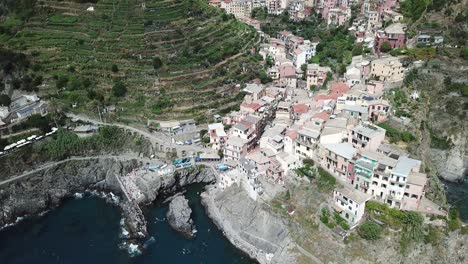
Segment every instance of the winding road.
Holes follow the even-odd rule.
[[[116,123],[108,123],[99,121],[83,115],[78,115],[70,113],[65,114],[72,119],[79,120],[97,125],[106,125],[119,127],[132,132],[137,133],[145,137],[150,140],[153,145],[157,144],[171,149],[175,148],[182,151],[191,152],[189,151],[198,152],[211,152],[211,149],[203,148],[199,146],[191,145],[178,145],[172,143],[172,138],[164,134],[159,132],[155,132],[151,133],[138,128],[127,125]]]

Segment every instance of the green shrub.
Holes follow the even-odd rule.
[[[350,228],[349,224],[345,222],[344,222],[340,224],[341,228],[343,228],[345,230],[349,230]]]
[[[114,96],[118,97],[122,97],[126,95],[127,91],[125,84],[120,81],[117,81],[112,88],[112,92]]]
[[[330,174],[323,169],[324,168],[319,167],[318,169],[319,177],[317,184],[320,190],[331,190],[335,187],[336,183],[336,179]]]
[[[386,123],[381,123],[377,126],[384,128],[386,131],[386,135],[390,138],[390,142],[393,142],[391,143],[402,141],[408,143],[414,141],[416,138],[413,134],[407,131],[401,131],[393,127]]]
[[[382,43],[380,48],[381,52],[387,53],[388,52],[392,50],[391,44],[387,41],[386,41]]]
[[[449,214],[448,223],[448,227],[450,231],[454,231],[455,230],[460,229],[461,225],[461,223],[459,219],[459,214],[458,210],[454,209],[450,209]]]
[[[303,162],[304,165],[309,166],[313,166],[314,165],[314,161],[311,159],[304,159]]]
[[[115,73],[117,73],[119,70],[117,65],[115,64],[114,63],[111,67],[111,71]]]
[[[359,226],[358,230],[358,234],[363,238],[367,240],[375,240],[379,239],[381,235],[382,229],[379,225],[375,223],[370,221],[367,221],[360,226]]]
[[[424,220],[423,216],[419,213],[415,212],[405,212],[403,218],[402,217],[402,222],[404,225],[402,238],[408,240],[419,242],[422,241],[423,237],[424,237],[423,224]]]
[[[430,139],[431,137],[430,147],[432,148],[444,150],[450,149],[452,147],[452,143],[450,139],[446,137],[441,136],[437,136],[434,132],[430,131]]]
[[[424,243],[433,245],[433,246],[437,245],[440,241],[441,234],[439,230],[435,227],[431,226],[429,226],[427,234],[424,237]]]
[[[329,213],[327,209],[326,208],[322,208],[321,211],[321,215],[320,219],[322,223],[327,224],[329,223]]]

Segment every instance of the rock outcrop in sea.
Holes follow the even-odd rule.
[[[177,196],[173,198],[169,205],[169,208],[167,214],[167,220],[171,227],[175,230],[190,238],[194,236],[194,224],[192,218],[191,220],[191,215],[192,211],[188,203],[188,200],[183,196]]]

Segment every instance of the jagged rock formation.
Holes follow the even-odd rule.
[[[45,170],[39,171],[20,180],[5,185],[0,188],[0,227],[15,220],[17,216],[38,214],[43,211],[57,207],[63,198],[70,197],[76,192],[82,192],[89,188],[94,189],[104,189],[119,193],[120,189],[114,175],[121,175],[127,173],[137,164],[136,160],[123,161],[119,161],[109,158],[98,158],[100,159],[80,160],[74,160],[57,165]]]
[[[452,136],[453,147],[448,150],[431,149],[431,158],[440,176],[446,180],[452,182],[459,182],[466,178],[468,172],[467,168],[468,162],[468,150],[467,137],[466,131],[462,131],[461,133],[456,136]]]
[[[207,169],[202,166],[194,167],[177,171],[173,174],[163,176],[159,177],[143,177],[138,179],[136,183],[145,196],[146,198],[144,202],[149,203],[153,201],[160,195],[172,195],[183,187],[195,183],[211,183],[215,181],[215,177],[210,169]]]
[[[290,249],[292,245],[289,235],[289,231],[284,220],[270,213],[263,208],[261,204],[250,199],[245,191],[239,187],[231,187],[222,192],[216,193],[216,189],[210,189],[206,192],[202,193],[202,202],[208,215],[214,222],[224,233],[230,241],[230,242],[253,258],[257,259],[261,263],[268,263],[270,259],[274,263],[294,263],[295,258]]]
[[[386,233],[381,239],[374,241],[367,241],[356,236],[351,240],[345,243],[342,238],[337,236],[324,224],[317,222],[317,228],[312,230],[303,226],[288,215],[275,213],[267,204],[249,199],[247,193],[234,185],[221,192],[212,187],[202,194],[202,202],[209,216],[235,246],[262,263],[370,263],[416,263],[420,264],[433,263],[465,263],[468,258],[466,242],[468,235],[458,231],[449,233],[444,237],[440,237],[438,244],[422,243],[412,244],[408,249],[406,254],[401,253],[399,243],[401,233],[394,231]],[[311,199],[307,207],[316,207],[319,202]]]
[[[194,232],[194,224],[191,218],[192,209],[189,207],[188,200],[183,196],[177,196],[169,203],[169,209],[167,213],[167,218],[168,222],[172,228],[188,237],[193,237],[194,235],[193,230]]]
[[[44,211],[57,207],[64,198],[72,197],[74,193],[92,189],[111,191],[121,195],[121,188],[116,176],[125,175],[138,165],[138,159],[119,160],[112,158],[99,157],[79,158],[77,160],[63,161],[33,173],[21,179],[0,186],[0,226],[13,222],[20,216],[38,214]],[[215,178],[211,171],[202,167],[196,167],[178,171],[173,174],[157,177],[140,178],[137,183],[145,195],[144,203],[151,203],[160,195],[168,195],[174,193],[181,188],[192,183],[213,182]],[[120,206],[130,232],[130,237],[138,238],[144,236],[146,232],[146,223],[144,216],[134,202],[123,199]],[[9,179],[8,175],[2,175],[1,180]]]

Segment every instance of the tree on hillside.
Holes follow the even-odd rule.
[[[111,67],[112,72],[117,73],[119,70],[117,65],[115,64],[114,63]]]
[[[302,64],[301,66],[302,76],[302,80],[306,80],[307,74],[307,64]]]
[[[363,238],[367,240],[375,240],[379,239],[381,234],[382,228],[377,224],[373,222],[369,221],[368,221],[359,226],[358,230],[358,234]]]
[[[157,70],[161,68],[163,64],[162,60],[158,57],[154,57],[156,58],[153,58],[153,66],[155,70]]]
[[[265,20],[268,16],[268,11],[266,7],[256,7],[258,8],[254,8],[251,13],[251,17],[254,18],[262,20]]]
[[[36,114],[32,115],[28,118],[27,123],[30,125],[28,126],[34,127],[40,129],[42,133],[46,133],[50,131],[51,128],[49,124],[50,122],[50,121],[47,117],[43,117],[39,114]]]
[[[418,20],[426,9],[426,8],[431,1],[429,0],[404,0],[400,5],[404,15],[410,18],[414,21]]]
[[[11,102],[11,100],[9,96],[5,94],[1,94],[0,97],[0,106],[9,106]]]
[[[357,45],[353,47],[352,52],[352,56],[357,56],[362,55],[363,51],[363,46],[361,45]]]
[[[391,44],[387,41],[386,41],[384,42],[383,42],[380,48],[381,52],[387,53],[388,52],[392,50]]]
[[[272,81],[272,80],[267,74],[265,71],[261,71],[259,74],[259,79],[260,79],[262,84],[265,84]]]
[[[113,95],[117,97],[121,97],[125,96],[127,92],[127,88],[126,88],[125,84],[120,81],[117,81],[114,85],[112,89]]]

